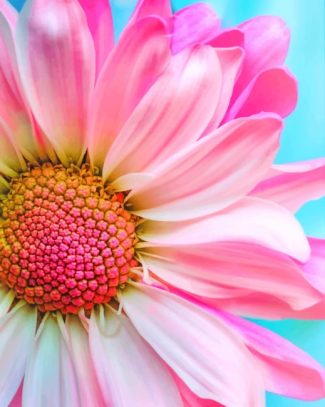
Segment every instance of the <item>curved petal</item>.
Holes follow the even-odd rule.
[[[36,310],[24,304],[20,303],[10,312],[0,318],[0,364],[1,368],[0,381],[0,406],[7,406],[15,395],[23,378],[25,371],[26,363],[31,351],[36,327]]]
[[[82,405],[79,397],[75,373],[67,347],[57,322],[52,315],[47,314],[44,318],[35,338],[32,351],[27,365],[24,382],[23,391],[23,407],[55,407],[59,406],[66,407]]]
[[[263,181],[252,191],[252,195],[271,200],[283,205],[291,211],[295,212],[305,203],[311,200],[320,198],[325,195],[325,159],[318,159],[308,161],[275,166],[276,171],[271,177]]]
[[[173,57],[169,66],[150,89],[138,105],[121,131],[108,154],[105,163],[103,173],[112,180],[124,174],[151,170],[183,147],[198,139],[210,121],[219,101],[222,79],[220,64],[215,49],[205,46],[185,50]]]
[[[88,334],[82,325],[80,319],[76,316],[72,315],[68,315],[62,332],[63,336],[66,332],[68,342],[70,346],[69,349],[71,358],[74,368],[78,385],[78,392],[80,399],[82,402],[81,406],[88,407],[102,407],[105,405],[97,380],[93,364],[90,353],[89,341]]]
[[[271,115],[263,115],[249,118],[235,120],[218,129],[214,132],[198,141],[168,160],[156,171],[155,176],[150,182],[137,191],[132,191],[127,204],[130,209],[143,218],[158,220],[177,220],[191,219],[221,210],[239,200],[246,194],[260,181],[271,165],[277,151],[282,123],[278,118]]]
[[[112,14],[109,0],[79,0],[79,1],[86,15],[89,28],[92,35],[96,54],[96,71],[98,75],[109,53],[114,45],[114,32]]]
[[[204,44],[208,43],[209,39],[214,38],[220,29],[220,22],[214,10],[208,5],[204,3],[197,3],[184,8],[180,10],[173,15],[173,24],[172,43],[171,45],[173,53],[177,53],[189,46],[199,44]]]
[[[137,288],[131,288],[124,292],[122,298],[125,311],[138,331],[153,348],[195,394],[202,398],[207,398],[229,406],[243,406],[247,407],[262,406],[262,386],[253,361],[246,349],[233,330],[228,328],[220,319],[209,314],[189,302],[168,292],[146,286],[137,286]]]
[[[231,29],[226,29],[221,31],[217,36],[209,41],[208,44],[215,47],[239,47],[244,48],[244,34],[241,29],[235,28],[229,28]]]
[[[176,385],[164,364],[150,347],[140,336],[127,318],[122,315],[118,316],[114,313],[101,308],[99,314],[92,313],[89,332],[91,352],[106,405],[117,407],[127,407],[131,406],[138,407],[153,405],[159,407],[177,406],[181,407],[182,403]]]
[[[38,122],[55,149],[60,159],[65,163],[78,161],[85,150],[85,124],[90,92],[94,84],[95,65],[94,46],[84,13],[77,0],[28,0],[25,4],[18,21],[16,34],[17,52],[20,71],[25,92],[33,112]]]
[[[146,245],[185,245],[220,241],[227,242],[244,242],[256,244],[287,254],[303,262],[308,260],[310,253],[308,242],[300,225],[291,213],[275,203],[252,197],[246,197],[238,203],[223,211],[194,221],[176,222],[159,222],[149,221],[145,222],[138,227],[137,234],[140,238],[148,242]]]
[[[237,117],[244,117],[263,112],[273,112],[278,114],[282,117],[288,116],[294,109],[297,103],[298,92],[297,89],[297,80],[286,68],[278,67],[266,70],[260,73],[251,81],[232,106],[226,117],[227,121]]]
[[[197,245],[155,247],[144,250],[141,255],[147,267],[162,280],[181,289],[196,295],[214,298],[218,298],[223,286],[244,289],[253,292],[270,295],[285,301],[294,309],[300,309],[312,306],[321,300],[321,295],[308,282],[298,265],[286,255],[252,244],[232,242],[213,242]]]
[[[290,32],[284,21],[278,17],[274,16],[257,16],[239,25],[239,29],[244,33],[245,41],[244,47],[246,56],[242,71],[234,92],[234,98],[235,100],[256,74],[272,67],[282,65],[288,52],[290,37]]]
[[[95,87],[90,108],[90,124],[88,142],[90,158],[95,165],[101,167],[104,162],[108,149],[138,103],[164,69],[169,59],[169,42],[166,32],[165,26],[161,20],[154,18],[146,18],[126,30],[107,60]]]
[[[325,397],[325,368],[321,366],[310,356],[287,340],[268,330],[251,322],[226,314],[219,313],[216,313],[235,329],[239,333],[250,350],[257,359],[265,378],[266,390],[290,397],[298,398],[304,400],[317,400]]]

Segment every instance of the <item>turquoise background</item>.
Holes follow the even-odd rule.
[[[325,0],[208,0],[205,2],[211,5],[222,19],[224,27],[233,26],[256,15],[271,14],[281,16],[292,30],[291,45],[288,57],[287,64],[298,79],[299,85],[299,102],[295,111],[286,121],[286,126],[283,134],[281,148],[277,158],[278,163],[301,160],[325,156],[325,27]],[[315,357],[325,366],[325,322],[299,321],[288,320],[277,322],[259,322],[263,325],[289,339]],[[307,234],[325,238],[325,199],[307,203],[297,215]],[[135,0],[111,0],[116,24],[116,36],[118,36],[126,22],[135,4]],[[274,407],[296,407],[300,406],[325,407],[325,400],[307,403],[268,394],[267,399],[267,406]],[[196,2],[189,0],[175,0],[171,2],[175,10]],[[10,0],[19,10],[24,1],[17,0]]]

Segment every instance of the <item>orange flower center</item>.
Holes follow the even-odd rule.
[[[65,168],[61,165],[47,163],[22,174],[19,178],[12,179],[10,191],[6,197],[0,204],[1,213],[0,234],[0,280],[15,291],[16,297],[36,305],[41,312],[60,310],[64,313],[77,313],[82,308],[89,311],[96,304],[108,303],[116,294],[118,288],[128,280],[130,269],[138,264],[134,257],[134,247],[137,241],[135,230],[137,218],[123,208],[124,194],[114,193],[105,187],[103,179],[92,172],[88,166]]]

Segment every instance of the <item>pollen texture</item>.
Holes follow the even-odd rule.
[[[30,170],[11,180],[9,193],[0,203],[1,214],[0,221],[0,280],[15,291],[17,297],[37,306],[40,312],[59,310],[63,313],[78,313],[79,309],[91,310],[95,304],[107,303],[116,295],[118,287],[126,283],[131,267],[136,266],[137,262],[134,258],[134,247],[137,241],[135,231],[137,218],[123,208],[124,194],[111,192],[101,177],[94,175],[87,164],[79,168],[75,167],[65,168],[61,165],[54,166],[47,163]]]

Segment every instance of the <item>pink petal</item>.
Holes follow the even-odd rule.
[[[248,197],[243,199],[238,203],[217,214],[210,215],[197,220],[178,222],[162,222],[148,221],[138,226],[137,233],[140,238],[154,245],[184,245],[223,241],[224,242],[245,242],[260,245],[289,255],[301,261],[307,261],[310,255],[310,248],[301,226],[292,214],[277,204],[257,198]]]
[[[210,47],[203,46],[187,49],[173,57],[169,66],[147,93],[138,105],[116,139],[106,159],[103,172],[113,180],[118,177],[129,173],[147,171],[165,160],[180,149],[198,139],[210,121],[219,101],[222,79],[220,65],[216,52]]]
[[[89,339],[92,356],[105,402],[104,406],[125,407],[142,407],[149,406],[166,407],[170,406],[181,407],[182,404],[178,390],[168,370],[160,358],[140,336],[128,319],[123,315],[118,316],[106,309],[101,308],[99,313],[93,312],[90,320]]]
[[[274,112],[278,114],[282,117],[288,116],[295,108],[297,101],[297,82],[296,80],[287,69],[281,67],[269,69],[260,73],[252,80],[234,103],[227,115],[226,120],[230,120],[236,117],[243,117],[262,112]]]
[[[280,120],[273,116],[262,115],[245,119],[236,120],[229,123],[185,149],[167,161],[156,171],[155,176],[149,183],[139,190],[131,193],[128,205],[135,213],[144,218],[158,220],[184,220],[206,215],[229,206],[241,198],[257,184],[271,165],[277,151],[282,124]]]
[[[171,4],[170,0],[138,0],[136,7],[130,21],[129,25],[130,25],[140,20],[145,17],[147,17],[151,15],[158,16],[164,19],[168,20],[172,15]]]
[[[72,161],[77,162],[85,150],[85,137],[84,130],[90,91],[93,87],[95,70],[95,60],[93,43],[83,11],[77,0],[29,0],[25,5],[19,16],[16,36],[18,60],[22,79],[26,94],[34,114],[44,132],[55,148],[61,160],[66,164]]]
[[[294,309],[300,309],[309,307],[320,301],[321,296],[308,282],[298,265],[286,255],[256,245],[244,243],[213,242],[197,245],[173,245],[165,247],[154,247],[140,252],[146,266],[158,277],[169,284],[198,296],[217,298],[221,295],[223,286],[236,288],[258,293],[264,293],[278,298],[286,302]]]
[[[220,21],[211,7],[204,3],[197,3],[184,8],[174,14],[173,19],[172,49],[173,53],[177,53],[189,46],[197,44],[204,44],[208,43],[209,39],[214,38],[220,29]]]
[[[202,297],[195,297],[201,302],[215,308],[224,310],[233,314],[247,317],[278,320],[280,319],[291,318],[307,320],[313,319],[322,320],[325,318],[325,299],[322,299],[317,303],[308,308],[300,309],[293,309],[287,304],[289,303],[280,300],[274,296],[263,294],[251,293],[239,297],[214,299]]]
[[[234,333],[220,318],[215,317],[181,298],[165,291],[138,284],[137,288],[130,288],[123,293],[123,301],[124,309],[134,325],[141,335],[197,396],[213,400],[229,406],[262,406],[262,388],[259,377],[256,373],[254,363],[242,343]]]
[[[66,322],[62,330],[62,335],[66,333],[69,346],[70,354],[74,367],[78,383],[78,389],[82,404],[86,407],[90,406],[93,407],[104,407],[104,401],[99,387],[91,357],[90,350],[88,333],[81,323],[80,319],[76,316],[69,314],[66,319]]]
[[[0,378],[0,406],[7,406],[14,397],[22,381],[25,371],[26,363],[30,355],[31,350],[36,327],[36,310],[26,305],[19,304],[7,314],[1,317],[0,322],[0,367],[1,371]]]
[[[252,194],[260,197],[274,201],[284,206],[295,213],[302,205],[311,200],[320,198],[325,195],[325,159],[317,159],[304,162],[275,166],[276,171],[271,177],[262,182],[253,190]]]
[[[287,340],[264,328],[248,321],[229,315],[217,313],[234,328],[242,337],[248,347],[257,359],[266,381],[266,390],[284,395],[288,397],[293,397],[305,400],[316,400],[325,397],[325,369],[321,366],[310,356]]]
[[[96,57],[96,71],[98,75],[108,55],[114,44],[114,32],[112,15],[109,0],[79,0],[79,2],[83,8],[87,18],[89,28],[92,35],[95,47]]]
[[[239,29],[235,29],[231,28],[232,29],[227,29],[222,31],[214,38],[210,40],[209,40],[208,44],[215,47],[244,47],[244,35],[243,31]]]
[[[288,28],[283,21],[279,17],[271,16],[258,16],[241,24],[238,28],[244,33],[245,39],[245,49],[246,57],[242,72],[236,87],[235,94],[235,99],[239,95],[252,79],[258,73],[275,66],[281,65],[284,61],[287,54],[290,38],[290,33]]]
[[[126,30],[106,62],[97,83],[92,98],[90,110],[90,128],[88,142],[90,156],[95,165],[102,166],[108,150],[110,146],[138,103],[165,68],[170,56],[169,43],[164,24],[157,18],[146,18]]]
[[[23,407],[30,407],[59,406],[77,406],[81,405],[81,400],[78,393],[78,386],[74,369],[67,344],[61,333],[56,319],[49,312],[44,318],[35,338],[33,348],[30,354],[25,374],[23,390]]]

